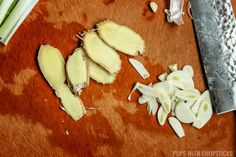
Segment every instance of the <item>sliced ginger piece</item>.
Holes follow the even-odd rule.
[[[53,89],[56,91],[56,95],[61,99],[63,111],[64,109],[74,120],[78,120],[81,117],[86,113],[86,111],[81,100],[73,95],[68,86],[64,84],[65,80],[66,80],[65,71],[65,64],[64,59],[62,55],[59,50],[51,46],[47,45],[42,45],[39,50],[38,56],[38,60],[39,66],[45,78]]]
[[[54,90],[57,90],[58,87],[65,82],[66,78],[65,73],[65,62],[63,57],[61,53],[58,49],[53,47],[49,45],[41,45],[41,46],[38,53],[38,61],[40,69],[43,75],[50,85]]]
[[[80,98],[73,95],[73,93],[72,93],[67,85],[63,84],[56,90],[56,94],[61,100],[62,106],[61,106],[64,111],[68,114],[75,120],[77,120],[81,118],[86,112],[85,108]]]
[[[138,55],[140,53],[142,54],[145,50],[145,43],[141,36],[138,34],[133,30],[126,26],[122,25],[120,25],[112,21],[108,20],[107,20],[97,24],[97,27],[99,35],[106,43],[115,49],[129,55],[134,56]]]
[[[74,51],[74,52],[71,56],[70,55],[66,64],[66,68],[67,76],[69,84],[70,86],[71,84],[74,93],[79,93],[81,89],[87,86],[88,86],[89,82],[89,78],[87,61],[86,57],[83,51],[83,49],[79,48]]]
[[[89,76],[94,80],[99,83],[106,84],[110,84],[114,82],[116,78],[116,74],[111,74],[102,67],[94,62],[90,59],[88,57],[88,62]]]
[[[96,63],[100,65],[108,71],[109,73],[114,74],[119,72],[121,68],[121,60],[117,52],[102,41],[102,39],[100,39],[96,32],[92,31],[88,31],[90,32],[85,32],[83,38],[83,47],[85,50],[88,56]]]

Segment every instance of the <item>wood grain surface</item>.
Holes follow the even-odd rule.
[[[72,156],[93,157],[138,157],[164,157],[177,156],[184,152],[224,151],[234,153],[230,155],[235,156],[236,144],[236,114],[232,112],[218,116],[214,114],[209,123],[203,128],[199,130],[188,125],[183,125],[186,136],[180,139],[175,134],[167,122],[162,128],[158,123],[155,116],[148,115],[145,105],[138,105],[137,100],[139,93],[134,93],[131,103],[127,101],[127,97],[136,80],[145,83],[156,82],[158,75],[166,71],[169,64],[176,63],[181,67],[186,64],[192,65],[195,71],[194,81],[196,86],[201,92],[205,90],[206,86],[191,19],[185,13],[184,18],[185,24],[181,26],[167,23],[163,10],[168,7],[168,0],[155,0],[159,6],[158,11],[154,14],[148,8],[149,1],[138,0],[41,0],[40,1],[15,34],[7,46],[1,45],[0,50],[0,157],[48,156],[55,157],[63,156],[68,157]],[[59,107],[60,103],[40,72],[36,58],[40,44],[49,44],[60,49],[65,59],[70,55],[75,48],[79,47],[80,43],[75,35],[87,29],[92,29],[96,23],[105,19],[110,19],[130,27],[142,35],[146,43],[146,50],[143,56],[134,57],[143,62],[152,76],[144,81],[128,63],[128,56],[121,54],[122,64],[122,69],[113,85],[101,85],[92,81],[89,87],[83,90],[81,98],[86,107],[100,107],[96,110],[89,110],[87,115],[75,122],[64,112]],[[233,5],[236,11],[236,1],[232,0]],[[185,1],[185,11],[187,2]]]

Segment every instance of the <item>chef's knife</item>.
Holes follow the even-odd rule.
[[[208,84],[216,113],[220,114],[231,111],[236,110],[236,22],[234,14],[230,0],[190,0],[192,14],[200,52]]]

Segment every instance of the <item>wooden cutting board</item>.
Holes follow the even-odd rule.
[[[177,63],[180,68],[186,64],[192,65],[195,71],[194,81],[196,86],[201,92],[205,90],[206,86],[199,55],[192,22],[188,15],[184,15],[185,24],[181,26],[167,23],[163,10],[168,7],[168,1],[160,0],[155,0],[159,6],[158,11],[154,14],[148,8],[149,1],[137,0],[133,1],[127,0],[41,0],[15,34],[7,46],[0,46],[0,156],[7,157],[22,156],[80,156],[97,157],[103,156],[132,157],[143,156],[154,157],[188,156],[195,152],[195,157],[200,155],[211,156],[206,154],[219,151],[235,156],[236,144],[236,125],[235,116],[233,112],[218,116],[214,115],[206,126],[200,130],[187,125],[183,125],[186,136],[180,139],[175,134],[167,122],[162,128],[157,122],[156,117],[148,115],[145,105],[138,105],[137,100],[139,93],[134,93],[131,103],[127,101],[127,97],[136,80],[145,83],[156,82],[158,75],[166,71],[169,64]],[[81,97],[86,107],[98,107],[98,110],[89,110],[86,116],[75,122],[64,112],[59,107],[60,103],[40,72],[37,62],[38,49],[41,44],[49,44],[60,49],[66,59],[80,44],[75,35],[87,29],[92,29],[96,23],[105,19],[110,19],[130,27],[142,35],[146,43],[146,51],[143,56],[134,57],[143,63],[151,74],[150,78],[143,80],[131,66],[128,62],[128,56],[121,54],[122,64],[122,69],[118,75],[116,81],[111,85],[101,85],[92,81],[89,87],[84,89]],[[236,11],[236,1],[232,0],[235,9]],[[184,11],[186,12],[186,2]]]

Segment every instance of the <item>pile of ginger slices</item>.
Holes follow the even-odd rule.
[[[41,45],[38,54],[38,64],[43,75],[49,84],[55,91],[56,95],[61,101],[61,108],[75,120],[80,119],[87,112],[79,96],[83,88],[88,87],[90,78],[101,84],[110,84],[114,82],[118,73],[121,69],[121,60],[118,51],[131,56],[136,56],[140,53],[142,54],[145,50],[145,43],[141,36],[127,26],[121,25],[109,20],[100,22],[96,25],[96,29],[83,32],[81,38],[82,42],[82,46],[74,50],[74,51],[68,58],[66,63],[61,53],[58,49],[48,45]]]

